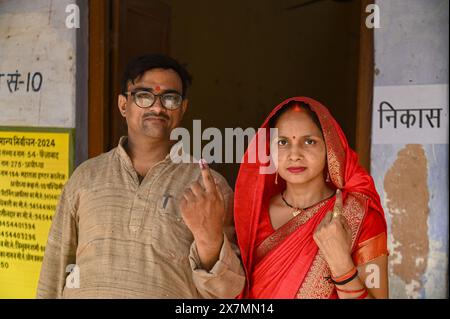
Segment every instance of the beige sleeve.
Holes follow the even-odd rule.
[[[37,293],[36,298],[42,298],[49,299],[62,298],[62,295],[67,274],[66,271],[67,266],[76,264],[77,234],[77,224],[73,214],[75,210],[69,198],[67,189],[65,187],[60,197],[50,230],[46,246],[38,284]]]
[[[205,298],[222,298],[227,299],[234,298],[242,292],[245,282],[245,275],[240,258],[240,252],[236,242],[233,213],[233,192],[223,177],[217,173],[213,171],[213,175],[224,197],[227,212],[224,223],[224,241],[220,252],[219,259],[209,272],[201,268],[200,258],[199,258],[195,242],[191,245],[189,260],[193,273],[193,280],[201,296]]]

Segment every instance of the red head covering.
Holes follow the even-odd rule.
[[[358,198],[362,204],[359,212],[347,213],[352,215],[345,215],[352,229],[353,241],[354,246],[358,236],[362,219],[369,208],[378,211],[384,217],[382,207],[372,179],[364,169],[359,165],[357,155],[349,146],[346,138],[342,130],[326,108],[318,102],[310,98],[304,97],[295,97],[286,100],[279,104],[269,115],[261,127],[266,130],[260,130],[251,142],[240,167],[235,190],[234,210],[235,226],[244,266],[247,273],[247,278],[251,278],[250,274],[253,270],[256,234],[264,198],[270,198],[284,190],[286,186],[282,179],[278,184],[274,184],[275,174],[260,174],[260,167],[268,166],[256,157],[256,162],[250,163],[249,150],[257,148],[260,139],[264,139],[266,151],[268,154],[270,139],[268,135],[269,123],[276,113],[291,101],[303,102],[309,105],[312,111],[316,113],[321,124],[327,151],[327,162],[332,184],[337,188],[341,189],[344,201],[344,206],[349,197]],[[249,287],[247,281],[247,287],[242,296],[246,297]]]

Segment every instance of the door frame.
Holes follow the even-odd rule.
[[[374,76],[374,30],[367,28],[365,23],[367,14],[365,10],[368,5],[374,3],[374,0],[361,0],[360,15],[360,38],[359,51],[358,74],[357,85],[356,108],[356,151],[359,157],[360,164],[370,173],[371,149],[372,115],[373,92]]]
[[[89,2],[89,88],[88,101],[89,105],[88,110],[88,155],[90,159],[106,151],[109,144],[109,96],[110,78],[109,74],[110,56],[110,20],[111,4],[109,0],[97,0]]]

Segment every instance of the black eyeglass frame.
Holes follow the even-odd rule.
[[[133,98],[134,103],[139,107],[142,108],[150,108],[154,105],[158,98],[160,102],[163,107],[169,110],[175,110],[179,108],[182,104],[184,97],[183,95],[175,91],[164,92],[160,94],[156,94],[148,90],[147,90],[140,89],[136,90],[124,92],[124,95],[128,96],[129,93]],[[139,93],[143,93],[150,94],[154,96],[154,99],[152,103],[148,106],[142,106],[137,102],[136,98],[136,94],[138,94]],[[172,108],[166,107],[165,103],[163,99],[160,98],[166,95],[170,95],[176,95],[180,97],[181,99],[179,103],[176,107]]]

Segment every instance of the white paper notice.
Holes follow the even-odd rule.
[[[423,144],[448,144],[449,139],[448,102],[448,85],[413,85],[409,86],[394,86],[374,87],[374,94],[372,124],[372,144],[402,144],[406,143]]]

